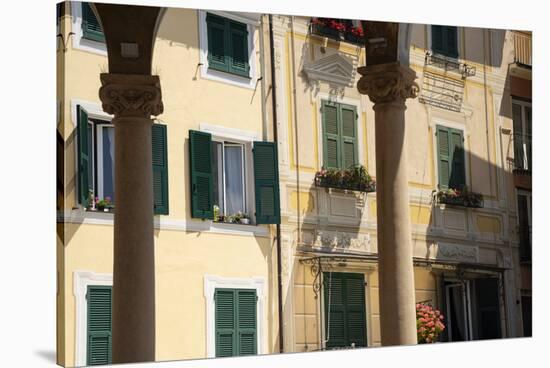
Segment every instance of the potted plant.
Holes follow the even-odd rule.
[[[108,196],[103,199],[99,199],[97,196],[95,199],[95,207],[100,211],[108,212],[112,206],[111,198]]]
[[[324,187],[353,190],[364,192],[371,192],[375,191],[375,183],[364,166],[360,165],[356,165],[343,170],[334,168],[326,169],[324,167],[316,173],[315,179],[315,183],[317,186]]]
[[[220,221],[220,216],[219,212],[220,212],[219,206],[215,205],[213,207],[213,217],[214,217],[213,221],[216,222]]]
[[[363,35],[364,37],[363,29],[361,25],[361,24],[358,26],[350,26],[347,30],[345,34],[345,37],[346,41],[357,44],[363,44],[364,42]]]
[[[436,198],[439,203],[468,207],[479,208],[483,207],[483,196],[482,194],[470,191],[467,186],[463,186],[461,190],[453,188],[444,189],[439,191],[435,193]]]
[[[240,223],[243,224],[247,225],[250,224],[250,219],[248,215],[249,214],[243,213],[242,214],[242,215],[240,219]]]
[[[440,334],[446,328],[443,322],[444,318],[440,311],[427,304],[421,303],[417,303],[416,306],[417,334],[418,343],[422,344],[425,343],[432,343],[436,342]]]

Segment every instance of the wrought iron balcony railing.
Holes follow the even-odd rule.
[[[521,65],[529,67],[533,66],[532,65],[532,38],[530,33],[520,32],[513,32],[514,52],[514,62]]]
[[[531,135],[529,135],[518,133],[514,133],[514,161],[513,163],[515,172],[532,172],[532,150]]]

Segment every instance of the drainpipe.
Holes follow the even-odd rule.
[[[276,223],[276,237],[277,259],[277,270],[278,292],[279,340],[279,352],[284,353],[283,322],[283,304],[282,291],[283,287],[282,282],[281,259],[281,225]],[[270,52],[271,83],[273,127],[274,141],[278,145],[278,138],[276,100],[276,89],[274,61],[274,51],[273,28],[273,19],[271,14],[269,14],[269,30]]]

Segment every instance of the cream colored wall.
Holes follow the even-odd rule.
[[[226,277],[248,278],[258,276],[265,278],[268,295],[261,317],[266,323],[265,337],[269,352],[276,350],[276,335],[272,328],[275,301],[269,293],[272,289],[273,252],[269,235],[261,237],[166,229],[164,225],[155,228],[157,313],[156,360],[169,360],[206,357],[206,305],[204,295],[204,275],[208,274]],[[158,31],[153,60],[153,72],[160,77],[165,112],[157,117],[168,129],[169,195],[170,215],[160,216],[161,222],[169,220],[204,223],[190,218],[188,175],[188,130],[198,130],[200,122],[255,132],[260,137],[264,136],[261,105],[261,82],[256,90],[239,87],[220,82],[203,79],[199,69],[199,40],[197,11],[184,9],[167,9]],[[64,316],[59,319],[58,326],[64,333],[65,346],[61,353],[67,366],[75,362],[75,330],[76,306],[73,291],[74,270],[84,270],[99,273],[112,273],[113,227],[106,214],[96,214],[105,225],[89,224],[89,215],[84,214],[84,223],[73,223],[67,217],[64,232],[63,269]],[[62,133],[65,139],[65,210],[68,215],[82,215],[81,210],[73,210],[76,206],[77,178],[75,170],[76,139],[75,122],[71,121],[71,99],[77,99],[101,104],[97,94],[100,87],[99,73],[107,71],[107,57],[78,49],[69,42],[65,58],[65,86]],[[254,34],[257,78],[260,76],[258,30]],[[70,17],[67,17],[67,34],[70,30]]]

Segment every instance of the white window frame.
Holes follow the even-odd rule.
[[[527,126],[526,113],[526,107],[531,108],[531,115],[532,113],[532,102],[523,101],[518,99],[512,98],[512,105],[516,105],[520,106],[521,110],[521,117],[522,135],[526,135]],[[522,148],[523,148],[524,161],[523,164],[527,170],[531,170],[532,162],[528,162],[527,151],[527,147],[525,143]],[[531,122],[531,131],[532,129],[532,121]],[[532,145],[531,148],[532,150]],[[532,115],[531,118],[532,119]]]
[[[201,78],[226,83],[233,85],[250,89],[255,89],[257,80],[256,51],[256,46],[254,40],[254,35],[259,25],[259,20],[249,18],[237,13],[233,13],[217,11],[210,11],[198,10],[199,37],[200,59],[200,68]],[[206,17],[207,13],[211,13],[222,17],[227,18],[246,24],[248,33],[249,78],[216,70],[209,68],[208,59],[208,41]]]
[[[227,213],[226,204],[227,202],[226,185],[225,162],[226,164],[225,155],[225,147],[238,147],[241,149],[242,159],[242,171],[243,193],[243,206],[244,212],[250,215],[248,209],[248,202],[247,197],[248,187],[246,179],[248,174],[247,173],[247,163],[246,150],[245,143],[238,143],[217,137],[212,137],[212,142],[222,143],[222,179],[223,199],[223,203],[224,207],[222,212],[224,216],[231,215]]]
[[[467,145],[468,141],[468,130],[465,124],[451,122],[439,119],[434,119],[431,125],[433,137],[433,150],[434,170],[435,180],[434,185],[434,189],[439,190],[438,188],[440,183],[439,182],[438,141],[437,134],[437,126],[443,126],[449,128],[460,130],[462,131],[464,140],[463,142],[465,178],[465,183],[471,190],[469,171],[470,173],[470,168],[469,155],[466,153],[469,152]]]
[[[461,45],[462,39],[462,33],[461,31],[462,27],[449,25],[451,26],[448,27],[456,27],[457,31],[457,57],[455,58],[444,55],[440,55],[448,59],[453,60],[460,60],[462,55]],[[433,54],[434,53],[433,48],[432,31],[431,33],[432,27],[434,25],[426,25],[427,29],[427,37],[428,45],[427,49],[431,50]]]
[[[212,137],[212,141],[221,142],[230,141],[228,142],[238,144],[243,146],[243,163],[244,167],[243,174],[245,211],[249,216],[251,223],[255,223],[255,206],[254,179],[253,154],[252,150],[254,141],[260,141],[260,133],[221,126],[204,123],[200,123],[199,130],[205,132],[210,133]],[[225,202],[225,182],[224,184],[224,204]],[[227,224],[230,225],[237,225],[235,224]],[[225,181],[225,172],[224,179]]]
[[[241,278],[225,277],[214,275],[204,275],[204,295],[206,302],[206,344],[207,358],[212,358],[216,356],[215,319],[215,302],[214,297],[216,289],[249,289],[256,290],[256,294],[258,299],[256,307],[257,343],[257,354],[267,354],[267,336],[265,306],[266,308],[266,278],[258,276],[247,278]]]
[[[93,167],[94,177],[97,168],[97,188],[94,187],[95,191],[94,195],[98,196],[100,199],[104,199],[103,184],[104,173],[103,162],[103,129],[110,127],[114,129],[114,125],[111,123],[107,123],[101,124],[91,123],[95,126],[97,134],[97,143],[94,142],[94,147],[93,145],[94,152],[92,156],[97,156],[97,164]],[[95,164],[95,162],[92,163]]]
[[[102,42],[95,41],[87,39],[83,37],[82,22],[83,19],[82,2],[71,1],[72,25],[72,31],[74,34],[72,38],[72,44],[73,48],[80,50],[89,52],[103,56],[107,56],[107,51],[106,44]]]
[[[87,304],[86,295],[88,286],[112,286],[113,282],[113,278],[112,274],[102,273],[97,273],[90,271],[76,270],[73,274],[73,292],[76,305],[75,348],[74,367],[87,366]]]
[[[453,341],[452,338],[452,325],[450,316],[451,316],[450,309],[451,311],[450,298],[450,288],[453,287],[462,287],[463,305],[465,315],[466,341],[472,341],[473,339],[472,310],[471,312],[471,293],[470,280],[466,280],[460,281],[459,280],[447,279],[446,282],[452,282],[448,285],[444,285],[445,289],[447,324],[449,341]]]

